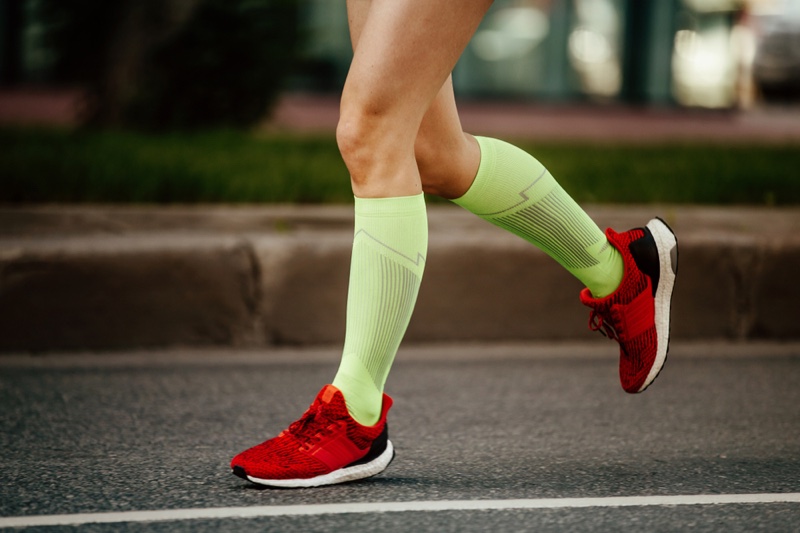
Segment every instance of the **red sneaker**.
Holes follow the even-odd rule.
[[[580,293],[581,302],[592,308],[589,323],[590,328],[618,341],[620,345],[620,362],[619,371],[622,387],[626,392],[635,393],[644,391],[658,375],[666,360],[669,342],[671,301],[677,270],[677,239],[667,224],[660,219],[653,219],[643,228],[638,228],[619,234],[608,228],[606,234],[609,241],[622,255],[624,263],[624,276],[619,288],[607,297],[596,299],[587,288]]]
[[[340,483],[374,476],[384,470],[394,458],[394,449],[388,438],[386,416],[393,400],[384,393],[381,419],[372,427],[363,426],[350,417],[341,391],[332,385],[326,385],[302,417],[277,436],[239,454],[232,459],[231,466],[234,474],[255,483],[275,487],[310,487]]]

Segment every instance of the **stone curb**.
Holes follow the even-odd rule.
[[[270,206],[266,207],[128,208],[90,207],[0,209],[0,352],[124,349],[171,346],[211,346],[260,347],[283,345],[340,344],[343,340],[352,226],[351,206],[302,207]],[[595,206],[587,209],[601,227],[625,228],[642,225],[654,214],[660,214],[675,228],[680,244],[679,276],[674,299],[673,338],[683,340],[800,340],[796,308],[800,290],[793,277],[800,266],[800,213],[797,209],[717,208],[658,206]],[[587,310],[578,302],[579,283],[541,252],[521,240],[453,206],[431,205],[428,263],[416,310],[406,337],[407,342],[581,341],[595,338],[587,328]]]

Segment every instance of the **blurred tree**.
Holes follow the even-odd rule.
[[[22,69],[21,61],[22,51],[23,5],[23,0],[0,0],[0,84],[7,85],[13,85],[20,81]]]
[[[54,73],[58,81],[83,84],[87,88],[86,122],[91,125],[120,127],[127,126],[156,130],[227,126],[246,127],[261,119],[273,101],[291,67],[299,40],[297,0],[117,0],[110,2],[99,0],[40,0],[42,18],[47,28],[48,42],[57,55]]]

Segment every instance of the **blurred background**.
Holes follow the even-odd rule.
[[[347,173],[339,158],[333,134],[338,116],[338,100],[352,55],[343,0],[0,0],[0,203],[51,202],[192,203],[202,202],[299,203],[352,202]],[[800,0],[496,0],[454,69],[453,79],[465,130],[515,140],[546,163],[580,202],[800,204],[800,104]]]
[[[0,0],[0,351],[206,344],[250,345],[339,342],[352,233],[352,190],[334,138],[340,92],[351,60],[345,0]],[[508,139],[538,157],[572,196],[598,217],[599,226],[629,227],[659,212],[683,238],[677,336],[684,338],[800,338],[793,296],[800,244],[800,0],[496,0],[452,73],[463,124],[468,132]],[[475,262],[469,249],[448,264],[479,265],[459,277],[443,266],[422,297],[414,340],[446,340],[467,330],[484,339],[573,338],[586,324],[573,292],[552,289],[574,281],[554,266],[551,275],[529,267],[530,257],[511,245],[495,276]],[[502,240],[487,227],[449,218],[464,215],[449,203],[431,197],[431,229],[452,243],[499,246]],[[494,288],[514,267],[515,276],[530,280],[536,299]],[[551,318],[532,330],[527,317],[540,315],[543,300]],[[485,311],[492,300],[513,314]],[[464,319],[447,320],[453,309],[464,310]],[[439,302],[454,304],[443,313]]]
[[[81,120],[101,124],[129,124],[159,128],[188,127],[223,124],[246,126],[261,121],[279,93],[337,94],[343,83],[351,56],[344,0],[152,0],[107,2],[87,0],[0,0],[0,84],[7,98],[10,90],[70,89],[81,92]],[[744,110],[763,103],[796,103],[800,97],[800,0],[496,0],[454,71],[454,85],[460,98],[548,103],[590,103],[601,106],[626,104]]]
[[[757,100],[797,100],[800,95],[800,2],[793,0],[496,0],[454,72],[454,83],[459,96],[475,98],[512,98],[541,101],[591,101],[600,104],[627,103],[727,108],[752,106]],[[310,35],[305,51],[309,67],[297,81],[302,88],[335,90],[344,79],[350,56],[345,13],[340,3],[321,0],[307,2],[302,19]]]

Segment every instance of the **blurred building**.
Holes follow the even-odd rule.
[[[725,108],[750,105],[759,93],[770,91],[757,76],[770,70],[758,62],[771,64],[782,61],[783,70],[773,76],[781,79],[781,94],[791,99],[800,98],[800,89],[783,78],[800,79],[800,25],[792,18],[800,13],[800,0],[496,0],[454,70],[454,85],[460,97],[549,101],[590,101]],[[307,0],[305,8],[310,38],[306,68],[294,86],[305,89],[340,88],[351,58],[343,1]],[[767,44],[780,59],[767,59]]]
[[[632,103],[650,105],[676,105],[715,108],[746,107],[762,96],[793,100],[800,98],[800,0],[496,0],[454,70],[454,82],[457,94],[463,98],[509,99],[560,102]],[[333,92],[341,89],[351,57],[344,0],[300,0],[307,39],[300,66],[289,87],[295,90]],[[36,0],[0,0],[0,84],[43,82],[47,80],[48,51],[41,43],[41,30],[35,18]]]

